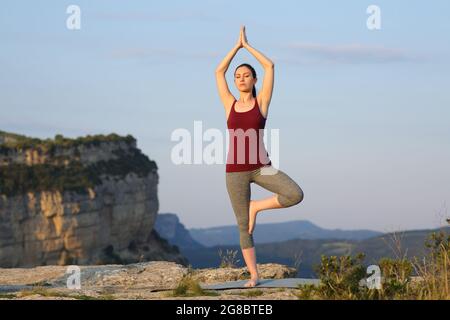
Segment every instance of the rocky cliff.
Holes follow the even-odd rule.
[[[200,249],[205,247],[199,243],[192,238],[189,232],[185,227],[180,221],[177,215],[172,213],[159,213],[156,220],[154,228],[158,233],[161,236],[165,239],[167,239],[169,243],[175,245],[183,251],[183,249]]]
[[[125,263],[153,260],[164,260],[177,262],[186,265],[187,261],[179,252],[177,248],[170,245],[153,230],[159,206],[157,194],[158,176],[156,163],[148,159],[136,146],[136,141],[132,136],[100,135],[71,139],[58,135],[53,139],[42,140],[6,133],[0,131],[0,267],[11,267],[45,265]]]

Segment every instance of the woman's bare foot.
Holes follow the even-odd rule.
[[[252,234],[255,226],[256,220],[256,218],[258,211],[255,205],[255,201],[254,200],[250,200],[249,209],[249,226],[248,233],[251,234]]]
[[[257,278],[252,278],[243,286],[246,287],[254,287],[259,284],[259,279]]]

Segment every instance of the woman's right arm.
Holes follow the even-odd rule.
[[[231,62],[231,61],[235,55],[241,47],[237,44],[231,50],[221,62],[218,67],[217,67],[215,72],[218,73],[225,73],[227,70]]]
[[[234,101],[234,97],[230,91],[226,79],[225,74],[229,66],[231,61],[237,52],[240,48],[236,45],[227,55],[220,64],[217,68],[215,73],[217,86],[219,92],[220,98],[226,110],[231,107],[231,105]]]

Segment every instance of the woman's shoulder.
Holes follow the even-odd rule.
[[[237,100],[232,96],[233,98],[228,101],[225,105],[226,118],[227,122],[229,118],[232,110]]]
[[[259,93],[255,99],[261,114],[266,120],[267,118],[268,105],[266,106],[264,106],[264,101],[263,103],[262,98],[260,94]]]

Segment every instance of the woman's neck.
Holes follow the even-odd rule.
[[[249,102],[253,100],[253,98],[252,93],[241,93],[239,100],[240,102],[244,104],[248,104]]]

